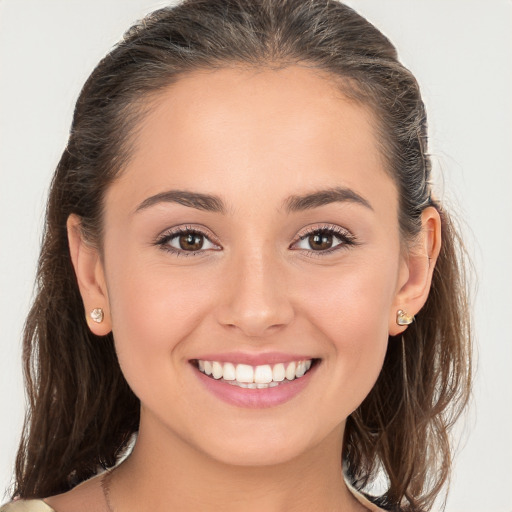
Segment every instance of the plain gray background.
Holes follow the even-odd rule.
[[[397,46],[402,60],[418,76],[429,111],[431,147],[437,184],[437,193],[462,221],[469,250],[473,258],[479,283],[474,306],[478,357],[473,406],[456,435],[459,447],[447,512],[512,512],[512,335],[508,325],[512,316],[512,161],[509,150],[512,144],[512,21],[512,3],[506,0],[353,0],[348,2],[382,30]],[[23,417],[24,399],[20,361],[20,333],[30,302],[41,231],[46,193],[51,176],[67,138],[74,103],[82,84],[98,60],[106,53],[133,21],[166,2],[146,0],[0,0],[0,439],[0,496],[9,483]]]

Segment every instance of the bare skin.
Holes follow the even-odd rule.
[[[120,365],[129,384],[141,401],[140,433],[132,455],[112,474],[110,494],[113,511],[193,511],[352,512],[370,509],[355,499],[344,483],[340,464],[345,421],[370,391],[381,370],[389,335],[397,335],[406,328],[395,323],[398,308],[415,315],[426,301],[440,242],[440,219],[434,208],[427,208],[422,216],[423,230],[415,244],[404,251],[398,228],[398,194],[378,149],[372,113],[344,97],[329,78],[317,71],[296,66],[279,70],[245,70],[234,68],[187,75],[159,96],[139,130],[135,151],[120,179],[111,186],[106,195],[104,249],[101,255],[81,239],[76,216],[69,217],[68,226],[71,253],[86,311],[100,306],[106,313],[102,324],[89,323],[98,336],[113,331]],[[303,391],[279,405],[256,408],[238,406],[219,399],[203,386],[200,372],[192,362],[209,353],[264,354],[277,351],[315,360],[319,363]],[[68,492],[45,500],[58,512],[107,511],[98,478]],[[153,198],[172,189],[218,196],[224,203],[224,211],[211,211]],[[289,209],[289,198],[342,187],[343,197],[307,208]],[[193,229],[203,245],[191,255],[168,232],[180,228]],[[311,232],[324,235],[329,249],[311,247]]]

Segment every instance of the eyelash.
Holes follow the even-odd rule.
[[[329,234],[341,242],[335,246],[328,249],[319,251],[309,250],[304,250],[309,256],[316,257],[321,257],[357,244],[356,238],[348,231],[338,226],[328,225],[323,225],[306,231],[298,236],[298,240],[291,245],[294,245],[312,235],[319,234]],[[186,251],[172,247],[168,243],[175,238],[181,235],[198,235],[207,239],[211,244],[216,244],[210,240],[210,236],[199,228],[188,226],[184,226],[167,232],[162,235],[156,240],[155,245],[161,246],[161,249],[177,256],[199,256],[207,250],[190,251]]]
[[[348,247],[358,245],[355,236],[347,230],[338,226],[330,225],[325,225],[308,229],[303,233],[299,235],[299,240],[291,244],[294,245],[300,241],[307,239],[309,236],[317,234],[327,234],[332,236],[341,242],[335,246],[325,250],[319,251],[309,250],[305,250],[308,256],[317,257],[323,257],[340,250],[347,249]]]
[[[160,246],[162,250],[176,255],[177,256],[198,256],[207,251],[204,250],[194,251],[186,251],[175,248],[167,244],[173,239],[181,235],[198,235],[204,237],[213,244],[216,244],[210,240],[210,236],[199,228],[188,226],[177,228],[163,233],[156,241],[156,245]]]

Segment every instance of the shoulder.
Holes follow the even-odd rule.
[[[85,481],[68,491],[64,493],[45,498],[46,503],[51,507],[48,511],[43,510],[40,512],[83,512],[102,511],[106,510],[104,494],[102,484],[103,474],[94,476],[90,479]]]
[[[6,504],[0,507],[0,512],[56,512],[51,507],[41,500],[18,500]]]
[[[89,512],[99,510],[104,510],[104,497],[101,485],[101,475],[96,476],[83,482],[65,493],[44,498],[44,501],[40,499],[21,500],[15,500],[0,507],[0,512],[54,512],[58,511],[67,512]]]

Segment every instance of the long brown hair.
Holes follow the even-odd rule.
[[[65,491],[104,468],[112,467],[138,427],[140,405],[120,372],[111,334],[99,339],[87,327],[83,306],[69,254],[65,220],[73,213],[81,217],[83,232],[90,242],[101,248],[103,199],[107,188],[121,173],[135,141],[137,123],[149,108],[151,96],[191,70],[220,68],[233,65],[279,67],[298,64],[328,72],[345,94],[372,108],[379,125],[382,152],[399,192],[399,224],[404,241],[410,241],[419,233],[421,212],[429,205],[439,209],[442,219],[442,248],[434,273],[430,296],[413,324],[400,338],[391,338],[381,375],[367,398],[347,420],[342,461],[348,478],[358,489],[365,490],[381,470],[387,478],[387,490],[373,501],[386,508],[408,511],[429,510],[450,473],[451,452],[447,433],[468,399],[471,378],[470,333],[462,246],[448,214],[431,196],[426,113],[415,77],[398,61],[396,50],[386,37],[352,9],[334,0],[188,0],[176,6],[157,10],[128,30],[120,43],[99,63],[85,84],[77,102],[69,140],[53,177],[46,215],[46,224],[37,277],[37,294],[27,320],[24,335],[24,361],[29,407],[16,463],[16,483],[12,494],[23,498],[44,497]]]

